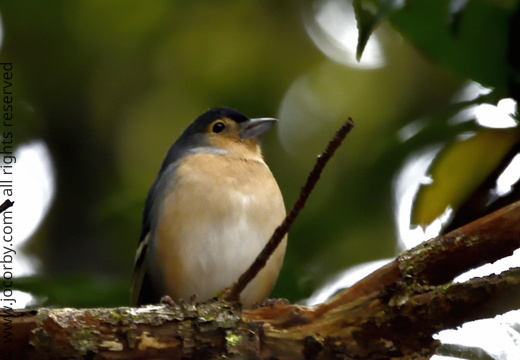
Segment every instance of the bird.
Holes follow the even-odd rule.
[[[234,283],[253,262],[287,214],[279,186],[263,158],[259,138],[279,120],[272,118],[249,118],[238,111],[227,107],[216,107],[208,110],[193,121],[181,134],[168,151],[157,176],[148,193],[143,212],[141,232],[135,258],[131,302],[134,306],[157,304],[162,297],[167,296],[174,301],[188,300],[195,295],[199,301],[209,300]],[[240,300],[244,309],[262,303],[269,295],[282,267],[287,241],[287,235],[268,261],[266,265],[241,293]]]

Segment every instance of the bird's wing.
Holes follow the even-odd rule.
[[[155,288],[150,273],[149,254],[150,242],[153,241],[152,236],[153,218],[155,201],[161,198],[164,187],[164,183],[175,177],[177,166],[177,160],[181,154],[172,147],[169,152],[163,164],[156,180],[150,189],[147,196],[143,213],[141,232],[136,253],[132,283],[131,290],[131,303],[133,306],[158,302],[160,297],[164,295],[159,293]]]
[[[132,306],[140,305],[142,296],[144,296],[143,288],[144,282],[148,276],[147,252],[148,248],[148,243],[149,235],[140,241],[136,254],[134,268],[131,290],[131,302]]]
[[[131,289],[131,304],[134,306],[149,303],[153,303],[159,300],[159,296],[153,288],[153,283],[150,277],[148,259],[149,244],[151,240],[151,231],[152,223],[151,216],[159,180],[163,172],[162,168],[156,180],[150,189],[147,196],[143,213],[141,232],[136,252]]]

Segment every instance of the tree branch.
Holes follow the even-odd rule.
[[[517,308],[520,301],[520,268],[514,268],[497,275],[475,278],[463,283],[450,283],[453,277],[482,263],[506,256],[520,246],[520,201],[443,236],[438,237],[402,254],[397,258],[323,304],[307,307],[278,302],[266,307],[241,311],[237,304],[215,299],[202,304],[184,303],[172,306],[150,306],[141,308],[8,310],[0,313],[12,323],[13,341],[9,344],[16,358],[33,359],[57,358],[94,359],[215,359],[232,357],[236,355],[253,359],[329,359],[333,358],[354,359],[428,359],[440,345],[432,336],[440,330],[459,326],[468,321],[494,316]]]

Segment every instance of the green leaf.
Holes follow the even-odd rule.
[[[402,7],[404,2],[401,0],[353,0],[353,7],[357,21],[358,35],[358,41],[356,53],[356,57],[358,61],[361,59],[362,54],[371,35],[380,22],[384,20],[393,12]]]
[[[513,0],[496,1],[484,0],[473,0],[461,7],[451,6],[451,0],[408,0],[405,6],[392,14],[390,21],[399,32],[435,62],[451,69],[458,74],[464,77],[470,78],[482,84],[502,90],[506,89],[508,70],[507,59],[506,61],[509,20],[516,9],[517,1]]]

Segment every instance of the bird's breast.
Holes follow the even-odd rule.
[[[164,187],[163,201],[158,210],[159,216],[156,233],[156,246],[155,251],[159,261],[159,270],[166,286],[167,293],[174,298],[187,298],[196,293],[201,299],[210,298],[222,289],[231,285],[254,260],[285,215],[285,209],[279,188],[267,165],[261,160],[244,159],[234,158],[218,154],[192,154],[176,168],[175,179],[166,179],[170,184]],[[255,280],[244,292],[242,300],[245,304],[263,300],[269,293],[280,269],[285,249],[285,241]]]

